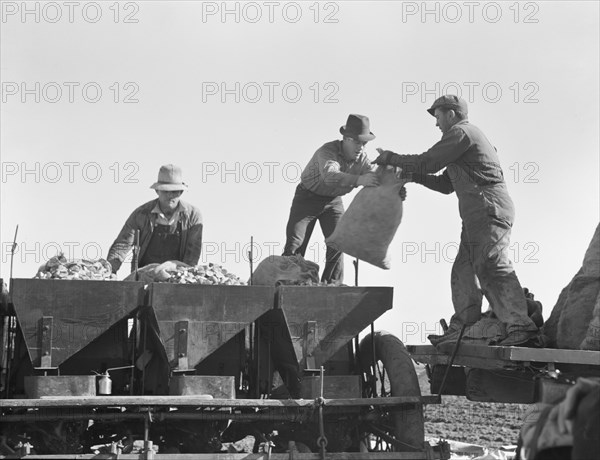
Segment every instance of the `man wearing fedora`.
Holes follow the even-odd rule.
[[[156,191],[158,198],[144,204],[134,210],[127,220],[124,226],[109,250],[107,258],[115,274],[134,245],[135,235],[139,229],[139,245],[138,266],[142,267],[152,263],[161,263],[171,260],[177,260],[193,266],[198,264],[201,252],[203,226],[201,212],[195,207],[181,200],[180,197],[187,186],[183,181],[181,168],[171,164],[161,166],[158,175],[158,180],[150,187]]]
[[[454,95],[446,95],[437,99],[427,111],[436,118],[436,124],[443,133],[441,140],[421,155],[401,155],[385,150],[378,149],[380,154],[374,164],[400,166],[404,173],[412,173],[412,180],[433,190],[446,194],[456,192],[462,224],[461,240],[458,253],[452,267],[451,280],[452,300],[455,312],[448,330],[443,336],[428,336],[434,345],[444,342],[457,342],[461,328],[474,325],[482,316],[482,298],[484,293],[495,315],[506,326],[506,335],[498,345],[540,346],[538,328],[529,317],[526,298],[509,258],[508,251],[514,216],[514,206],[506,186],[496,150],[480,129],[469,123],[467,116],[468,111],[466,101]],[[443,169],[443,174],[433,175]]]
[[[345,125],[340,128],[340,132],[343,136],[342,140],[337,140],[326,143],[317,150],[302,172],[300,181],[295,192],[286,229],[286,242],[283,255],[304,255],[317,219],[325,238],[329,237],[335,229],[344,211],[343,203],[341,197],[359,186],[378,186],[378,179],[365,152],[365,144],[376,137],[371,131],[368,117],[362,115],[350,114]],[[343,254],[327,245],[325,265],[321,280],[325,282],[343,282]]]

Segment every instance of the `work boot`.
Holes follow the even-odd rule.
[[[457,340],[460,333],[460,328],[457,329],[451,326],[444,334],[440,335],[436,335],[434,334],[428,335],[428,339],[432,344],[432,345],[436,346],[441,343],[451,340]]]
[[[544,348],[544,341],[542,337],[538,331],[529,331],[515,330],[508,333],[507,337],[497,343],[496,345],[501,346],[514,346],[534,348]]]

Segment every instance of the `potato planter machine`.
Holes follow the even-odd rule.
[[[393,288],[383,287],[236,286],[98,281],[12,279],[0,306],[2,352],[0,356],[0,458],[306,459],[449,459],[448,443],[441,441],[434,447],[424,440],[423,405],[440,402],[440,395],[421,396],[412,360],[403,344],[391,334],[372,331],[360,341],[357,336],[392,306]],[[251,439],[246,450],[237,447],[241,441]]]

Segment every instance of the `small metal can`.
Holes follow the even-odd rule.
[[[112,381],[107,371],[105,373],[99,376],[98,387],[98,394],[103,395],[110,395],[112,391]]]

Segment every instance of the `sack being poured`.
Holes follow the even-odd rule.
[[[400,177],[399,168],[379,166],[376,171],[380,180],[380,185],[376,187],[364,187],[357,194],[342,217],[333,234],[325,242],[335,249],[383,269],[389,269],[391,259],[388,252],[389,246],[395,235],[402,218],[403,206],[399,191],[408,180]]]

